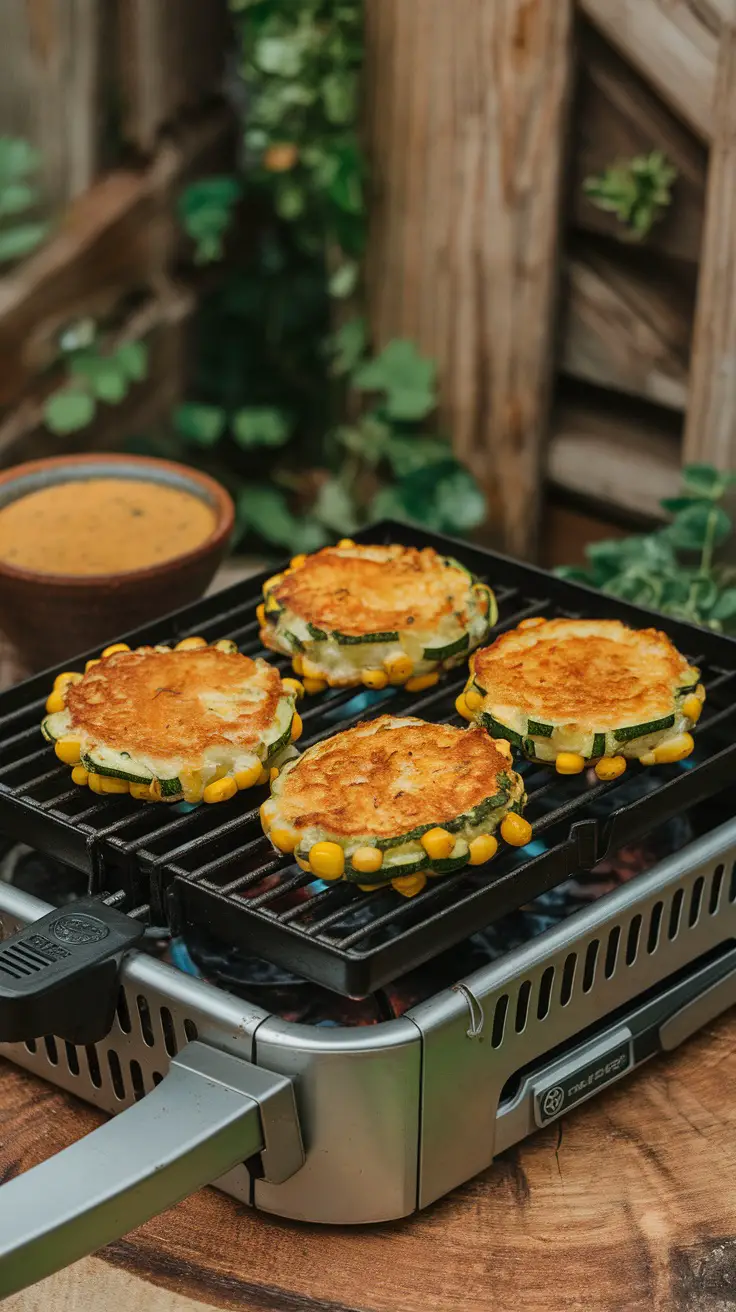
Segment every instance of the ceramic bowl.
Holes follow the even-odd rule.
[[[227,550],[234,525],[234,507],[228,494],[216,481],[191,468],[171,462],[134,456],[90,454],[46,459],[14,466],[0,474],[0,509],[24,495],[61,482],[81,481],[96,477],[134,479],[158,483],[190,493],[211,506],[216,518],[212,533],[196,548],[150,567],[118,573],[79,576],[33,572],[0,561],[0,627],[17,650],[25,667],[36,672],[100,644],[199,598],[205,592]]]

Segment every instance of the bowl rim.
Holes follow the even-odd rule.
[[[46,588],[85,589],[124,585],[155,580],[184,565],[191,564],[223,546],[232,533],[235,520],[235,509],[232,499],[226,489],[212,477],[195,468],[167,459],[112,452],[105,453],[96,452],[42,458],[12,466],[0,473],[0,489],[36,471],[72,469],[81,465],[99,466],[102,478],[105,465],[127,465],[140,470],[150,470],[153,477],[139,481],[160,482],[155,476],[155,471],[167,470],[177,474],[182,479],[198,486],[206,493],[216,517],[212,533],[194,548],[153,565],[135,569],[83,575],[30,570],[12,565],[0,559],[0,576],[20,583],[42,585]],[[78,481],[59,477],[57,483]],[[109,476],[125,478],[123,472]]]

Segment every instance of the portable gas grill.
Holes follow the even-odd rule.
[[[523,763],[535,841],[526,850],[504,849],[492,864],[435,880],[411,901],[389,889],[366,894],[344,883],[327,886],[271,850],[258,823],[259,789],[217,807],[145,807],[123,796],[98,797],[75,787],[40,737],[39,724],[54,670],[0,695],[0,830],[88,876],[88,897],[55,909],[13,886],[0,883],[0,1051],[13,1061],[120,1117],[0,1190],[0,1294],[7,1294],[117,1237],[203,1184],[213,1182],[241,1201],[283,1217],[338,1224],[392,1220],[424,1207],[490,1164],[495,1155],[661,1051],[670,1049],[736,1000],[736,809],[727,796],[736,778],[736,643],[724,636],[658,616],[489,552],[389,523],[362,535],[364,540],[429,545],[454,555],[493,587],[500,605],[496,634],[533,615],[606,617],[663,628],[702,673],[708,696],[690,760],[601,783],[592,771],[569,779]],[[454,700],[466,677],[462,667],[426,693],[334,691],[305,704],[305,745],[385,710],[455,721]],[[130,644],[174,642],[191,634],[232,638],[251,656],[260,651],[255,614],[262,578],[247,581],[125,637]],[[621,848],[684,823],[667,857],[538,933],[532,913]],[[256,958],[287,990],[335,1001],[315,1025],[237,984],[238,965]],[[170,927],[219,986],[150,957],[140,942],[147,922]],[[495,935],[492,959],[478,959],[478,942]],[[507,951],[502,946],[513,918],[524,927]],[[228,962],[227,970],[208,970],[206,961]]]

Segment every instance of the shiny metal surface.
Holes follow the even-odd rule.
[[[58,1154],[0,1187],[0,1297],[6,1297],[128,1232],[245,1159],[253,1157],[271,1140],[271,1157],[281,1179],[299,1168],[303,1160],[291,1083],[200,1042],[192,1042],[173,1060],[164,1082],[122,1117],[114,1118]]]

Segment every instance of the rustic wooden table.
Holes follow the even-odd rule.
[[[98,1254],[5,1301],[11,1312],[185,1312],[214,1307],[250,1312],[559,1312],[733,1312],[736,1305],[736,1098],[736,1018],[735,1014],[708,1028],[675,1054],[660,1059],[501,1158],[492,1168],[419,1216],[397,1224],[358,1229],[331,1229],[283,1222],[254,1213],[213,1190],[205,1190]],[[100,1113],[0,1060],[0,1183],[65,1146],[100,1123]],[[19,670],[0,643],[0,684],[19,677]],[[251,570],[238,561],[216,581],[223,586]]]
[[[504,1156],[489,1170],[415,1218],[397,1224],[355,1229],[329,1229],[278,1221],[252,1212],[211,1189],[203,1191],[98,1254],[6,1301],[9,1312],[187,1312],[214,1307],[250,1312],[559,1312],[732,1312],[736,1302],[736,1037],[736,1015],[710,1026],[676,1053],[658,1060]],[[95,1127],[100,1114],[8,1064],[0,1061],[0,1181],[7,1179]]]

